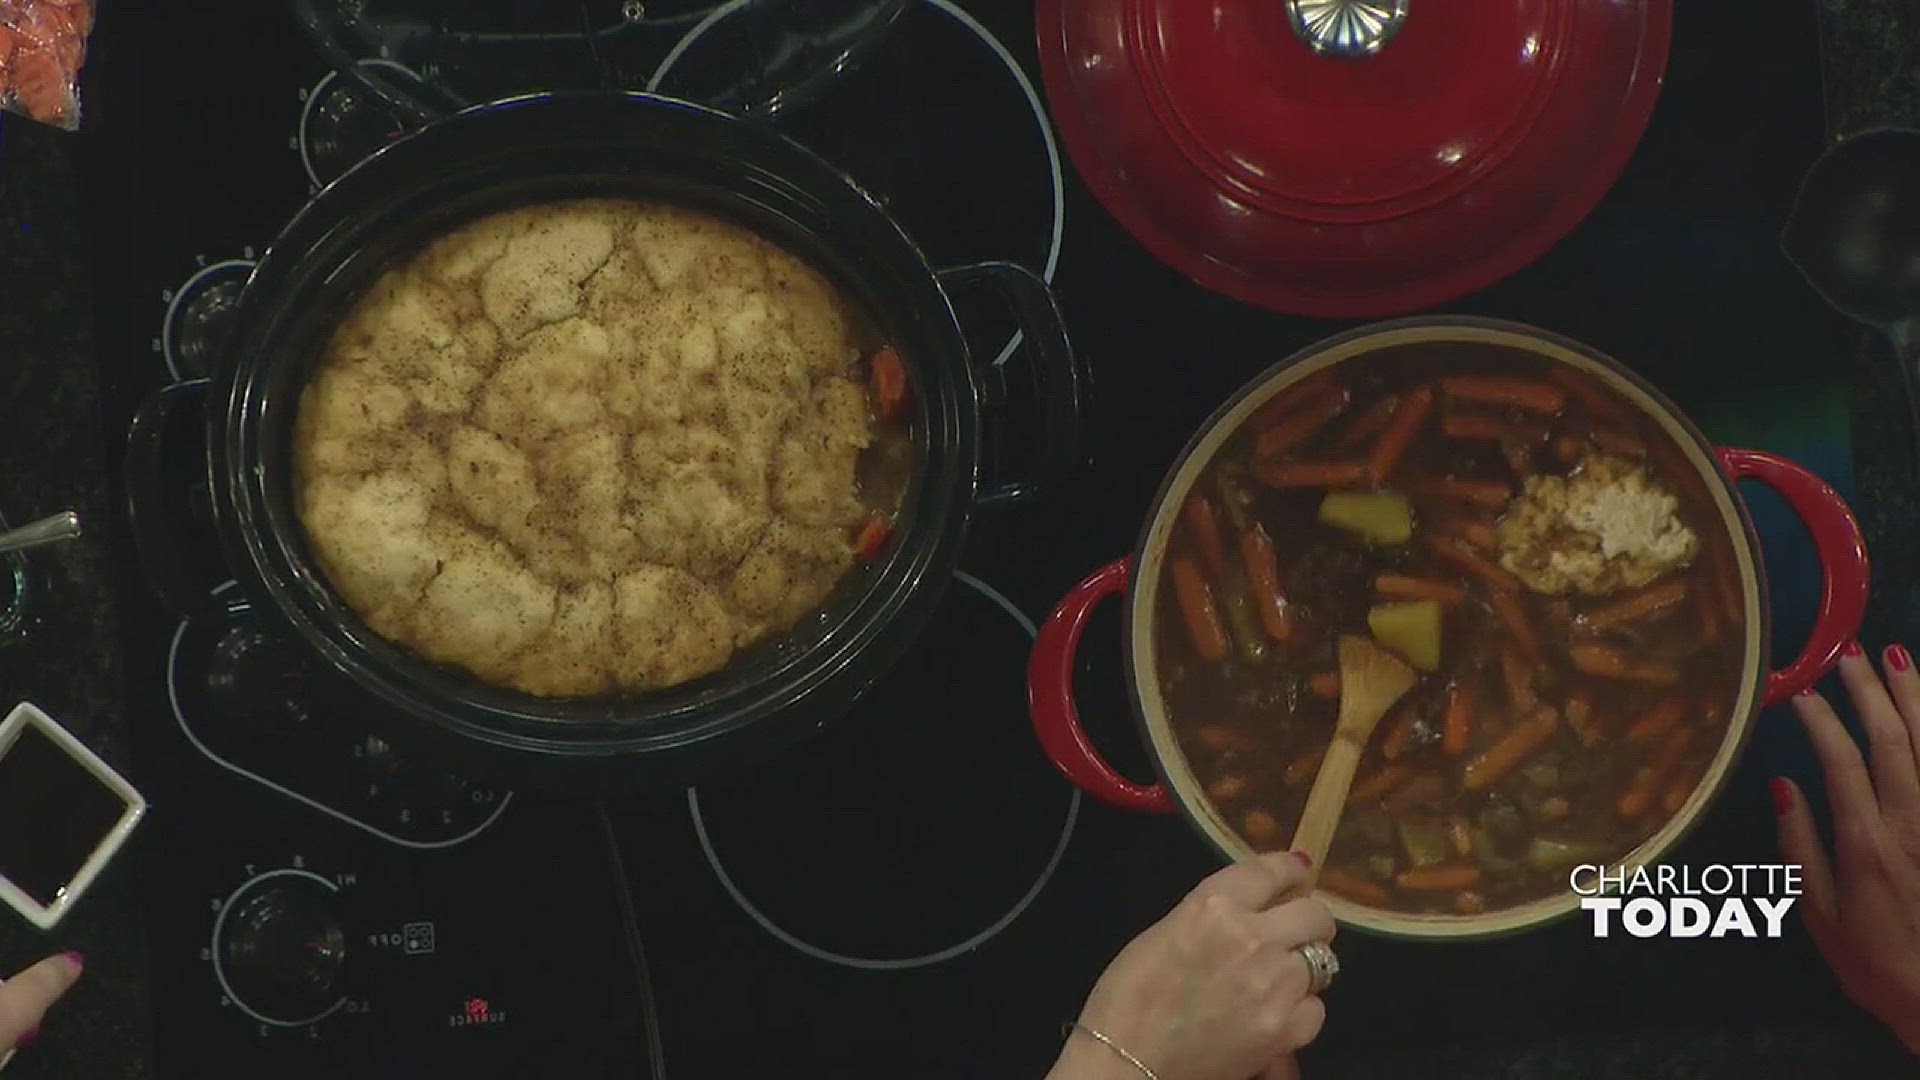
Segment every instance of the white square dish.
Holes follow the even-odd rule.
[[[123,811],[47,904],[40,902],[6,877],[4,868],[0,866],[0,899],[37,927],[50,930],[68,913],[124,844],[147,811],[147,801],[135,787],[52,718],[32,704],[22,702],[0,724],[0,764],[13,751],[22,734],[30,728],[38,732],[125,804]],[[0,828],[26,832],[34,822],[0,822]]]

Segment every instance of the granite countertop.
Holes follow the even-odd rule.
[[[0,120],[0,366],[0,514],[15,522],[72,508],[89,524],[109,520],[91,313],[73,202],[75,136],[8,117]],[[111,583],[113,536],[96,534],[28,557],[33,625],[22,643],[0,646],[0,713],[27,699],[42,707],[117,767],[124,766],[123,694]],[[10,915],[0,918],[0,973],[10,973],[46,954],[72,949],[87,956],[87,974],[45,1023],[38,1044],[7,1069],[10,1077],[127,1078],[151,1076],[139,942],[122,858],[53,933],[42,933]]]
[[[5,117],[0,120],[0,364],[0,515],[15,521],[72,507],[90,521],[108,521],[107,446],[99,414],[91,315],[73,202],[76,136]],[[1531,1044],[1518,1032],[1512,1045],[1457,1052],[1386,1051],[1338,1057],[1308,1054],[1308,1072],[1318,1080],[1352,1076],[1595,1077],[1868,1077],[1887,1049],[1851,1029],[1769,1042],[1748,1032],[1701,1039],[1620,1038],[1602,1045]],[[9,1077],[128,1078],[150,1076],[146,1007],[133,895],[120,874],[110,873],[57,932],[44,935],[11,918],[0,918],[0,972],[10,972],[47,953],[76,948],[88,956],[88,974],[47,1021],[39,1044],[16,1060]],[[33,558],[40,625],[25,643],[0,648],[0,712],[25,699],[42,706],[116,765],[125,758],[123,694],[111,583],[114,535],[95,535]],[[1836,137],[1880,123],[1920,124],[1920,11],[1907,0],[1819,0],[1829,133]],[[1911,504],[1916,493],[1908,473],[1874,473],[1861,477],[1861,510],[1870,535],[1888,506]]]

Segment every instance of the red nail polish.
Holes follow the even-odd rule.
[[[1854,640],[1850,640],[1843,645],[1842,654],[1848,657],[1857,657],[1863,654],[1862,647],[1858,641]]]
[[[69,951],[61,954],[72,963],[77,970],[84,970],[85,964],[85,957],[81,952],[75,951]]]
[[[15,1049],[19,1049],[24,1048],[30,1045],[39,1037],[41,1029],[40,1026],[36,1025],[21,1036],[15,1044]]]
[[[1785,778],[1776,777],[1769,781],[1769,791],[1777,813],[1785,814],[1792,808],[1794,800],[1792,786]]]
[[[1885,651],[1885,659],[1888,667],[1897,672],[1904,672],[1909,670],[1912,665],[1912,658],[1908,652],[1903,646],[1896,644],[1888,647]]]
[[[1303,868],[1310,869],[1313,865],[1311,857],[1306,853],[1294,850],[1291,854],[1299,861]]]

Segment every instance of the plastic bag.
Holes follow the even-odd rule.
[[[0,0],[0,108],[67,130],[77,129],[79,121],[78,78],[94,16],[94,0]]]

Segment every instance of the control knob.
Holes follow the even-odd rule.
[[[340,975],[347,956],[347,936],[336,911],[336,889],[330,882],[303,870],[282,870],[262,875],[243,885],[225,904],[215,924],[213,946],[215,972],[227,997],[239,1008],[267,1025],[290,1026],[312,1023],[327,1016],[344,1004]]]

